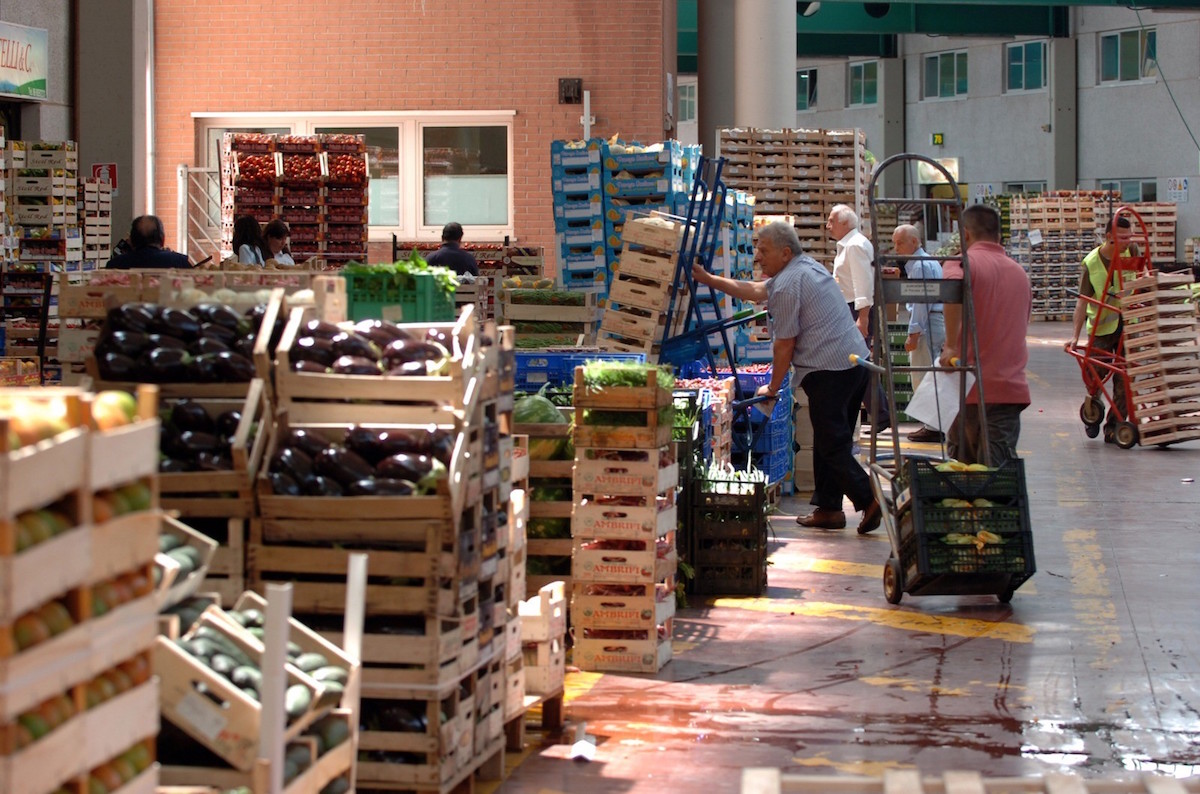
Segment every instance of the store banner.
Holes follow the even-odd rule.
[[[0,21],[0,94],[26,98],[47,99],[48,57],[48,34],[46,29],[26,27]]]

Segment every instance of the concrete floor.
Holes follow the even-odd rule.
[[[583,720],[599,743],[592,763],[571,763],[568,746],[548,737],[521,757],[499,790],[504,794],[566,792],[737,791],[741,767],[772,766],[816,774],[877,774],[887,768],[916,768],[927,775],[960,768],[1009,777],[1068,770],[1092,778],[1117,775],[1125,770],[1154,770],[1175,776],[1200,775],[1200,482],[1200,442],[1125,451],[1086,437],[1076,414],[1083,395],[1078,366],[1061,351],[1069,330],[1066,323],[1037,323],[1030,328],[1032,406],[1024,413],[1020,452],[1026,463],[1038,572],[1006,606],[990,596],[906,596],[898,607],[884,601],[880,571],[890,549],[884,532],[861,538],[852,529],[836,532],[801,530],[793,520],[807,505],[789,498],[775,517],[767,597],[696,600],[675,618],[675,659],[656,676],[568,673],[567,722]]]

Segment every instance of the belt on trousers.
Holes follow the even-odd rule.
[[[939,314],[943,313],[943,310],[931,310],[930,309],[929,314],[939,313]]]

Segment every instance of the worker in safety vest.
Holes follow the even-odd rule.
[[[1123,285],[1138,275],[1132,270],[1115,271],[1103,301],[1113,309],[1103,309],[1082,298],[1097,296],[1104,292],[1111,263],[1118,250],[1122,258],[1136,256],[1136,246],[1129,244],[1133,233],[1128,216],[1118,215],[1109,223],[1103,243],[1084,257],[1078,291],[1082,297],[1078,299],[1073,314],[1073,332],[1072,347],[1078,347],[1085,316],[1089,336],[1094,328],[1093,349],[1104,353],[1118,353],[1122,334],[1122,327],[1118,296]],[[1127,418],[1127,397],[1124,380],[1115,376],[1112,381],[1113,401],[1123,417]],[[1110,407],[1104,426],[1104,441],[1114,443],[1114,431],[1118,418]],[[1093,368],[1092,373],[1101,379],[1108,374],[1106,370]]]

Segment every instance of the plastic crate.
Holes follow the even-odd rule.
[[[645,354],[602,352],[579,353],[532,351],[517,351],[515,380],[519,389],[522,384],[536,389],[547,383],[552,386],[573,386],[575,368],[596,360],[636,363],[645,363]]]
[[[354,321],[369,319],[388,319],[405,322],[432,322],[453,321],[455,317],[454,295],[444,293],[439,287],[433,274],[420,273],[412,274],[386,273],[342,273],[346,280],[349,318]]]
[[[767,566],[764,558],[763,564],[745,565],[716,565],[696,568],[693,583],[693,590],[696,594],[717,595],[762,595],[767,589]]]

